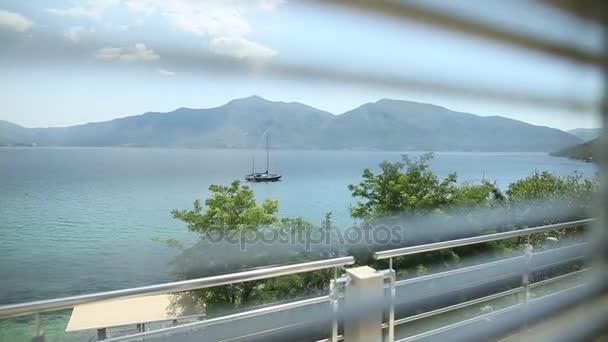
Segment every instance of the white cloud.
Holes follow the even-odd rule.
[[[272,11],[276,9],[278,7],[286,2],[285,0],[256,0],[258,1],[250,0],[253,2],[257,2],[258,6],[263,10],[268,11]]]
[[[275,50],[260,44],[253,42],[241,37],[219,37],[211,39],[210,43],[210,50],[215,53],[240,58],[266,58],[271,57],[277,54]]]
[[[116,24],[109,22],[108,22],[104,24],[105,29],[109,31],[118,32],[125,32],[129,30],[130,28],[130,26],[129,25],[121,24]]]
[[[23,32],[29,29],[33,24],[33,22],[29,20],[20,14],[3,10],[0,9],[0,29],[7,29],[19,32]]]
[[[242,6],[236,3],[218,0],[197,1],[189,0],[175,0],[171,1],[159,0],[128,0],[126,3],[131,10],[148,15],[157,12],[167,19],[170,24],[177,29],[198,35],[207,36],[244,35],[252,31],[249,24],[242,16],[243,12],[248,10],[250,5]]]
[[[64,31],[64,37],[68,40],[75,44],[79,43],[81,39],[81,36],[84,31],[83,27],[78,26],[74,26],[69,28]]]
[[[158,71],[161,75],[166,76],[174,76],[176,73],[175,72],[164,69],[158,69]]]
[[[104,15],[107,10],[112,7],[119,3],[119,0],[89,0],[81,6],[76,6],[65,9],[54,9],[56,8],[47,9],[48,12],[55,14],[64,16],[77,17],[100,18]]]
[[[143,43],[139,43],[132,46],[126,47],[115,47],[103,48],[96,51],[95,56],[97,58],[107,60],[119,60],[129,62],[134,62],[141,61],[145,62],[154,61],[160,59],[160,57],[154,50],[147,48]]]
[[[282,0],[170,0],[87,0],[84,4],[65,9],[49,9],[50,12],[60,15],[76,17],[87,17],[99,19],[112,7],[122,3],[132,11],[146,16],[156,13],[165,18],[172,27],[195,35],[209,37],[210,41],[209,45],[212,52],[241,58],[254,57],[271,57],[277,53],[272,49],[245,37],[253,31],[245,16],[246,14],[255,11],[273,11],[286,2]]]
[[[134,11],[143,13],[147,16],[151,15],[152,14],[156,11],[156,6],[158,5],[151,1],[143,0],[128,0],[124,3],[128,6],[127,7]]]
[[[186,0],[175,0],[171,1],[159,0],[129,0],[125,3],[131,10],[147,15],[157,13],[164,17],[174,28],[200,36],[206,36],[210,38],[210,48],[212,52],[241,58],[248,57],[269,57],[275,55],[275,51],[267,47],[244,37],[253,31],[244,15],[249,12],[258,10],[267,11],[273,11],[285,1],[281,0],[237,0],[233,1],[213,0],[202,1]]]

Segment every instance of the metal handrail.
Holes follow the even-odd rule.
[[[407,247],[389,250],[374,252],[374,258],[379,260],[408,255],[434,251],[457,247],[512,238],[545,232],[582,226],[592,222],[596,219],[591,218],[574,221],[547,225],[492,234],[490,234],[440,242]]]
[[[501,314],[509,312],[522,307],[525,304],[519,303],[488,313],[477,316],[445,326],[418,334],[401,339],[395,342],[407,342],[414,341],[431,336],[457,328],[465,326],[472,323],[492,318]],[[551,297],[559,296],[566,292],[584,288],[586,284],[579,284],[530,300],[532,305],[533,304]]]
[[[457,268],[421,276],[414,277],[400,280],[396,282],[396,286],[401,287],[401,286],[413,284],[436,279],[442,278],[474,271],[480,271],[492,267],[498,266],[502,264],[508,264],[519,260],[523,261],[526,256],[517,256],[483,263],[476,265]],[[542,266],[541,268],[534,268],[530,271],[536,271],[540,269],[561,264],[561,263],[575,260],[583,258],[583,255],[571,258]],[[571,245],[550,250],[535,253],[535,255],[542,253],[559,251],[557,250],[581,246],[579,247],[589,246],[589,242],[579,243],[580,244]]]
[[[522,306],[522,304],[516,304],[511,306],[494,311],[490,313],[484,314],[477,316],[445,326],[435,329],[428,331],[423,332],[416,335],[406,337],[406,338],[397,340],[396,342],[404,342],[415,341],[420,339],[429,337],[435,335],[439,333],[445,332],[455,328],[464,326],[469,324],[475,322],[494,317],[497,315],[511,311],[512,311]]]
[[[169,335],[169,334],[182,332],[189,329],[197,329],[214,325],[228,323],[240,320],[283,311],[317,304],[328,303],[330,300],[329,296],[322,296],[313,298],[292,302],[270,306],[218,317],[190,323],[183,324],[178,326],[168,327],[150,331],[107,339],[106,341],[111,342],[126,341],[161,335]]]
[[[77,305],[112,299],[137,297],[180,292],[250,281],[325,269],[345,266],[355,264],[354,256],[343,257],[309,262],[270,267],[221,275],[175,282],[97,293],[23,303],[0,306],[0,318],[7,318],[72,308]]]
[[[421,282],[428,281],[433,279],[444,278],[449,276],[456,275],[469,272],[478,270],[482,270],[489,267],[510,263],[515,261],[521,259],[523,260],[523,256],[515,256],[517,257],[512,257],[480,264],[471,266],[457,268],[435,273],[404,279],[400,280],[396,282],[396,286],[402,286]]]
[[[589,268],[584,268],[579,270],[554,277],[549,278],[539,281],[533,282],[530,284],[530,288],[532,289],[563,280],[571,277],[578,276],[591,270],[590,266]]]
[[[395,320],[394,325],[399,325],[421,319],[430,317],[470,306],[500,298],[521,292],[522,287],[518,287],[482,297],[452,305],[414,315],[397,320]],[[562,275],[531,283],[530,288],[536,288],[561,281],[568,278],[580,275],[591,268],[587,268],[581,270],[568,273]],[[382,328],[385,328],[384,324]]]
[[[437,315],[464,308],[478,304],[502,298],[511,295],[520,293],[522,288],[518,287],[512,289],[464,302],[452,305],[429,311],[419,314],[412,316],[406,317],[395,321],[394,324],[399,325],[422,319],[432,317]]]
[[[521,292],[522,287],[518,287],[501,292],[460,303],[438,309],[425,312],[393,321],[395,326],[426,318],[478,304],[485,302],[494,300]],[[566,278],[574,277],[590,270],[590,268],[586,268],[584,269],[532,283],[530,288],[535,288],[560,281]],[[504,311],[508,311],[514,308],[514,306],[509,306],[509,307],[483,315],[474,317],[472,319],[466,320],[467,323],[490,317]],[[330,339],[323,339],[315,342],[330,342]],[[382,326],[383,330],[388,328],[388,324],[384,323]],[[343,340],[343,336],[339,335],[337,340]],[[462,325],[462,321],[454,324]],[[564,290],[554,292],[556,293],[560,293]],[[404,340],[408,341],[409,337]],[[570,287],[566,289],[567,291]]]

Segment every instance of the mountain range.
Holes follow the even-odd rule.
[[[436,105],[407,101],[385,99],[363,105],[339,115],[334,114],[299,103],[270,101],[257,96],[233,100],[220,107],[204,109],[180,108],[167,113],[153,112],[106,121],[66,127],[44,128],[27,128],[5,121],[0,121],[0,145],[77,146],[115,146],[221,148],[255,148],[263,145],[265,132],[270,134],[270,148],[295,149],[342,149],[397,150],[470,151],[554,151],[583,142],[581,138],[557,129],[535,125],[499,116],[481,116],[453,111]]]

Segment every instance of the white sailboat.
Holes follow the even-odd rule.
[[[252,163],[252,173],[245,176],[246,181],[259,182],[270,182],[279,181],[282,176],[277,173],[269,173],[269,139],[267,134],[266,137],[266,172],[256,173],[255,170],[255,165],[253,160]]]

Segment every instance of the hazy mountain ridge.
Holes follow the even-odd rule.
[[[153,112],[107,121],[60,128],[26,128],[0,120],[0,144],[28,144],[66,146],[125,146],[180,147],[253,148],[263,145],[263,134],[268,131],[271,135],[272,148],[316,149],[438,150],[445,151],[553,151],[580,143],[581,139],[562,131],[548,127],[536,126],[519,121],[497,116],[482,117],[473,114],[456,112],[440,106],[414,102],[387,99],[365,104],[339,115],[335,115],[297,102],[274,102],[254,96],[235,100],[219,107],[202,109],[180,108],[168,113]]]
[[[568,130],[567,133],[569,133],[573,135],[578,137],[584,141],[589,141],[594,139],[598,137],[601,133],[602,129],[600,128],[575,128],[577,129]]]

